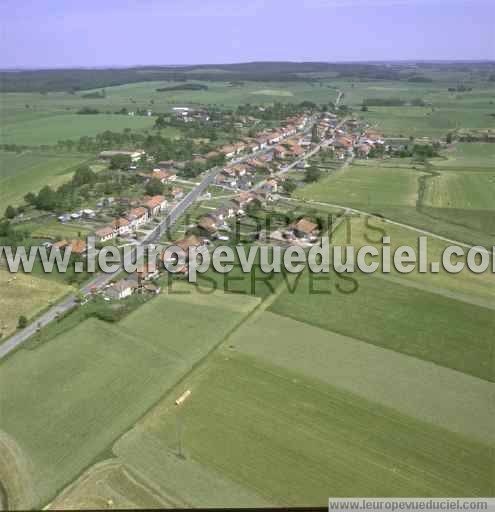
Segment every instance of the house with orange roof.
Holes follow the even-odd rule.
[[[101,242],[105,242],[113,239],[116,235],[112,227],[107,226],[100,229],[96,230],[95,235],[98,241]]]
[[[122,236],[128,234],[131,230],[131,224],[129,220],[123,217],[116,219],[113,220],[111,225],[114,232],[116,236]]]
[[[147,209],[149,217],[153,217],[157,215],[162,211],[166,209],[168,203],[165,197],[161,195],[157,195],[152,197],[145,200],[142,206]]]
[[[142,225],[147,223],[149,219],[148,210],[143,207],[138,207],[130,210],[130,211],[127,217],[130,222],[132,229],[135,229]]]
[[[73,254],[80,255],[84,254],[87,250],[87,246],[86,241],[79,239],[74,239],[69,242],[68,247],[70,247],[72,255]]]
[[[158,179],[162,184],[174,181],[177,179],[177,175],[171,171],[162,169],[154,169],[153,172],[152,177]]]
[[[226,145],[222,147],[221,147],[219,151],[227,158],[232,158],[236,153],[236,148],[232,145]]]

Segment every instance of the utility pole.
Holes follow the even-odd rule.
[[[191,394],[191,390],[186,390],[182,395],[175,400],[175,405],[177,406],[176,419],[177,444],[178,448],[178,452],[177,456],[182,459],[185,459],[182,449],[182,421],[181,414],[180,410],[185,401],[188,399]]]
[[[182,450],[182,423],[181,414],[179,410],[178,409],[176,416],[176,420],[177,440],[177,449],[178,451],[177,456],[181,459],[185,459],[185,457]]]

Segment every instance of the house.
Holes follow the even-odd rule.
[[[236,203],[241,207],[242,207],[248,204],[252,201],[253,201],[255,197],[254,193],[250,192],[241,192],[238,197],[233,200]]]
[[[167,201],[165,197],[161,195],[157,195],[150,198],[145,201],[143,205],[147,210],[150,217],[153,217],[157,215],[167,207]]]
[[[237,164],[230,167],[231,168],[226,168],[225,171],[227,174],[239,176],[243,176],[249,171],[249,167],[247,165],[243,164]]]
[[[130,296],[131,296],[134,291],[137,287],[137,285],[135,281],[123,279],[117,282],[107,289],[105,293],[109,298],[117,300],[121,300]]]
[[[313,237],[317,234],[318,230],[318,225],[306,218],[302,218],[297,221],[291,224],[289,227],[294,233],[297,237],[302,238],[309,238]]]
[[[198,222],[198,227],[209,235],[216,233],[218,229],[217,225],[217,221],[216,217],[210,214],[201,217]]]
[[[232,145],[226,145],[220,148],[220,153],[221,153],[227,158],[231,158],[235,156],[236,152],[236,150],[234,146]]]
[[[138,161],[141,157],[145,155],[145,152],[142,150],[128,151],[112,150],[110,151],[103,151],[99,153],[99,158],[104,159],[110,159],[115,156],[121,155],[125,156],[129,156],[132,162]]]
[[[267,181],[264,185],[265,190],[276,193],[278,190],[278,182],[274,179],[269,179],[271,180],[267,180]]]
[[[349,137],[343,136],[341,136],[337,138],[335,142],[335,146],[336,148],[348,150],[352,148],[353,144],[353,140]]]
[[[123,236],[127,234],[131,231],[131,225],[129,220],[125,218],[121,217],[122,218],[115,219],[112,223],[111,225],[114,232],[116,236]]]
[[[59,250],[63,249],[67,247],[69,242],[66,240],[56,241],[51,247]]]
[[[130,222],[132,229],[136,229],[140,226],[147,223],[149,219],[148,210],[143,207],[138,207],[130,210],[128,217],[127,217]]]
[[[95,235],[98,241],[101,242],[105,242],[113,239],[116,235],[112,227],[105,227],[98,230],[96,230]]]
[[[246,149],[246,145],[243,143],[235,143],[234,146],[236,155],[237,154],[241,153]]]
[[[269,137],[268,142],[271,144],[276,144],[282,140],[282,134],[279,132],[274,132],[270,134],[269,133]]]
[[[160,293],[161,289],[160,287],[152,283],[148,283],[143,286],[143,290],[144,290],[149,293],[158,294]]]
[[[138,267],[137,272],[138,282],[151,280],[159,276],[159,270],[158,265],[151,265],[148,263]]]
[[[256,142],[258,145],[259,149],[263,149],[267,148],[269,139],[270,138],[266,135],[261,135],[255,138]]]
[[[182,188],[180,187],[174,187],[171,193],[174,198],[175,199],[179,199],[183,197],[184,196],[184,192]]]
[[[177,241],[173,244],[181,248],[184,252],[188,253],[189,248],[199,247],[203,245],[203,241],[198,237],[195,235],[190,235],[182,239]]]
[[[211,159],[219,157],[221,153],[220,153],[216,151],[212,151],[210,152],[209,152],[205,155],[208,160]]]
[[[177,179],[177,175],[171,171],[170,170],[160,169],[154,169],[153,172],[152,177],[157,179],[162,183],[172,182],[176,180]]]
[[[247,147],[248,152],[254,153],[261,149],[258,143],[254,142],[251,143],[249,143]]]
[[[285,158],[287,151],[282,145],[277,145],[274,149],[274,154],[275,158],[281,159]]]
[[[87,245],[85,241],[80,239],[73,239],[75,240],[71,240],[68,244],[68,248],[69,246],[72,254],[80,255],[84,254],[87,250]]]
[[[369,144],[365,143],[361,144],[360,144],[357,149],[357,153],[359,157],[366,158],[369,154],[371,150],[371,146]]]
[[[83,217],[91,219],[95,217],[96,215],[96,213],[91,209],[83,209],[82,212]]]

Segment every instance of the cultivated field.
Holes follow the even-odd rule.
[[[247,312],[258,303],[257,299],[237,296],[204,296],[196,295],[163,295],[143,306],[117,324],[109,324],[93,319],[86,320],[73,329],[31,350],[21,350],[1,363],[0,380],[0,410],[13,412],[1,417],[0,429],[11,435],[34,466],[33,487],[38,498],[36,506],[44,504],[102,454],[116,438],[127,429],[226,335]]]
[[[153,127],[154,119],[150,117],[103,114],[93,115],[80,115],[76,114],[52,112],[48,115],[43,115],[42,117],[28,120],[16,119],[11,123],[2,124],[1,140],[3,144],[15,144],[32,146],[56,144],[59,140],[78,139],[84,136],[93,136],[106,130],[121,131],[126,128],[137,130],[147,129]]]
[[[2,291],[0,298],[0,332],[4,338],[14,332],[17,326],[18,318],[22,315],[26,316],[28,319],[33,317],[42,310],[46,308],[49,304],[54,303],[71,290],[69,287],[59,282],[49,279],[42,278],[29,274],[18,273],[12,274],[6,270],[0,269],[0,288]]]
[[[170,491],[187,505],[208,505],[219,503],[208,493],[204,494],[198,475],[220,476],[243,487],[254,498],[274,505],[325,505],[328,495],[343,496],[364,494],[373,496],[456,495],[473,495],[492,492],[489,470],[492,461],[486,446],[404,415],[327,384],[322,380],[241,355],[232,350],[225,350],[210,360],[208,366],[184,382],[177,391],[190,388],[191,396],[180,408],[174,407],[172,397],[162,402],[114,447],[114,451],[122,461],[142,471],[164,492]],[[236,506],[246,506],[252,503],[243,495],[232,496],[237,498]],[[178,459],[178,427],[181,435],[181,450],[186,460]],[[173,458],[177,470],[167,471]],[[221,495],[217,499],[223,504],[225,497]],[[179,470],[180,479],[173,476]]]
[[[493,412],[488,405],[495,399],[495,391],[492,384],[433,364],[304,323],[269,312],[250,317],[229,339],[229,344],[234,350],[282,368],[299,373],[308,378],[314,378],[410,416],[487,444],[494,444],[495,440],[492,426]],[[476,422],[471,421],[473,417],[477,418]]]
[[[390,237],[390,245],[391,255],[399,246],[419,247],[419,237],[425,237],[427,241],[427,257],[429,264],[442,261],[442,255],[444,251],[450,244],[442,240],[422,234],[407,228],[388,223],[378,218],[370,218],[363,216],[353,216],[347,218],[334,233],[332,239],[334,245],[341,246],[351,245],[356,253],[362,246],[372,246],[377,248],[378,256],[368,261],[377,261],[379,272],[383,269],[382,260],[383,250],[382,237],[386,236]],[[398,273],[391,263],[390,274],[374,273],[378,277],[396,282],[405,286],[416,287],[434,293],[484,307],[495,309],[495,276],[488,269],[485,273],[475,274],[465,267],[461,273],[454,274],[448,273],[441,264],[438,273],[432,273],[428,265],[428,272],[419,272],[419,267],[409,273]]]
[[[382,165],[373,161],[355,163],[348,168],[331,174],[320,181],[309,185],[297,191],[294,196],[302,199],[318,201],[371,210],[389,207],[414,207],[417,200],[418,177],[422,175],[420,171],[404,166],[404,163],[395,161],[395,164]]]
[[[495,210],[491,199],[495,185],[495,175],[487,163],[492,150],[486,150],[486,145],[478,145],[483,147],[480,157],[476,157],[473,149],[468,150],[460,149],[460,159],[456,160],[456,152],[449,152],[446,159],[434,158],[428,167],[416,164],[409,159],[396,159],[357,161],[344,170],[333,172],[316,183],[311,184],[297,190],[294,197],[307,202],[309,207],[312,201],[337,204],[376,214],[451,238],[475,245],[491,246],[495,244]]]
[[[344,281],[330,274],[325,277],[316,275],[312,281],[308,273],[303,274],[295,293],[285,290],[270,307],[270,311],[354,338],[476,376],[494,382],[495,376],[491,356],[494,347],[492,333],[495,328],[495,316],[492,309],[481,307],[424,290],[405,286],[381,278],[379,274],[361,275],[355,272]]]
[[[46,184],[56,186],[70,179],[71,174],[77,167],[88,159],[88,155],[50,153],[31,151],[26,151],[19,153],[0,151],[0,212],[2,216],[7,204],[17,205],[22,203],[22,198],[28,192],[36,192]]]

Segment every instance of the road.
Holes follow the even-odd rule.
[[[35,321],[22,330],[13,335],[0,345],[0,360],[18,348],[41,328],[45,326],[78,305],[76,295],[70,295],[38,317]],[[223,167],[216,167],[204,173],[201,182],[184,197],[153,230],[139,244],[147,245],[157,241],[166,230],[172,227],[184,213],[214,180],[217,174],[221,171]],[[84,295],[89,295],[94,289],[100,289],[122,272],[125,264],[133,261],[134,251],[127,255],[118,270],[112,273],[101,273],[97,275],[79,290]],[[231,164],[243,162],[270,151],[272,147],[268,147],[255,153],[233,160]],[[310,127],[300,133],[306,133],[312,128]]]

